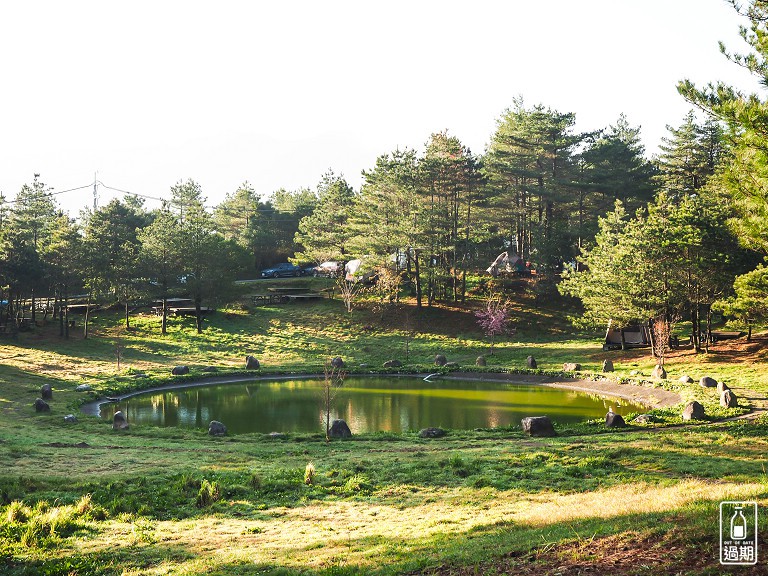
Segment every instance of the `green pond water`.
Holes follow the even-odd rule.
[[[439,379],[429,383],[417,378],[364,378],[347,378],[333,400],[332,419],[345,419],[353,433],[384,431],[398,432],[436,426],[453,429],[494,428],[520,424],[521,419],[527,416],[548,415],[555,423],[569,423],[604,417],[609,407],[620,414],[643,411],[641,406],[622,400],[566,390],[532,385]],[[147,393],[100,407],[102,418],[111,419],[115,411],[122,410],[129,422],[135,424],[207,429],[210,420],[222,421],[231,433],[262,432],[322,432],[324,419],[321,398],[322,380],[280,380],[215,385]]]

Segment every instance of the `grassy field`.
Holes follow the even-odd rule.
[[[63,342],[52,324],[0,342],[0,574],[585,574],[723,574],[718,562],[718,503],[723,500],[758,500],[763,527],[768,493],[765,460],[768,449],[768,416],[727,422],[713,419],[744,413],[716,408],[714,392],[675,383],[682,373],[727,381],[747,407],[764,408],[768,387],[765,340],[724,342],[705,355],[681,348],[668,360],[669,383],[652,382],[649,375],[654,363],[647,350],[626,353],[601,351],[601,334],[575,333],[564,319],[562,303],[521,293],[514,301],[514,333],[497,340],[492,356],[469,308],[443,307],[416,313],[411,301],[386,307],[370,300],[348,315],[339,300],[250,308],[247,299],[210,317],[203,335],[196,335],[192,319],[174,320],[167,336],[160,336],[157,317],[138,314],[130,331],[122,330],[118,313],[98,313],[87,341],[78,334]],[[556,438],[528,438],[518,429],[453,430],[443,439],[421,440],[415,432],[366,434],[326,444],[321,431],[275,439],[255,433],[212,439],[206,432],[133,426],[120,432],[98,419],[82,416],[72,425],[62,419],[88,397],[183,380],[170,377],[173,365],[190,365],[193,379],[203,376],[202,368],[216,366],[219,374],[242,372],[247,353],[260,358],[263,373],[318,373],[329,356],[342,355],[351,371],[367,372],[396,357],[411,371],[434,370],[433,358],[438,352],[472,370],[478,355],[486,354],[489,371],[523,371],[527,355],[535,355],[541,372],[557,373],[566,361],[578,362],[597,378],[603,358],[614,360],[616,381],[668,388],[704,402],[713,418],[708,423],[678,428],[680,407],[656,412],[663,425],[608,432],[598,422],[562,428]],[[45,382],[54,386],[51,414],[36,415],[31,405]],[[767,573],[762,559],[758,567],[736,569],[738,574]],[[78,384],[90,384],[93,393],[74,392]]]

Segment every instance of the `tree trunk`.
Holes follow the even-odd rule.
[[[420,270],[419,259],[419,251],[414,249],[414,268],[415,274],[416,292],[417,308],[422,309],[422,290]]]
[[[31,320],[33,327],[36,323],[36,304],[35,293],[34,289],[32,289],[31,294]]]
[[[84,325],[83,338],[88,339],[89,317],[91,298],[91,292],[89,291],[86,305]]]
[[[199,294],[195,296],[195,303],[196,325],[197,333],[202,335],[202,321],[201,302],[201,298]]]
[[[63,296],[63,303],[64,305],[63,309],[64,321],[64,335],[65,339],[69,339],[69,319],[68,296],[68,286],[66,283],[63,288],[64,291]]]
[[[621,327],[620,331],[621,347],[622,351],[626,351],[627,349],[625,335],[625,329]]]

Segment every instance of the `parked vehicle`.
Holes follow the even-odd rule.
[[[285,263],[280,263],[261,271],[261,278],[267,278],[272,277],[272,278],[296,276],[300,276],[303,270],[298,266],[287,262]]]
[[[326,277],[333,278],[337,277],[343,268],[342,263],[337,261],[326,261],[314,267],[313,274],[316,278],[321,276]]]

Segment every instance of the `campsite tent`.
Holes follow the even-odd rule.
[[[622,348],[622,330],[624,334],[624,341],[627,348],[638,348],[650,346],[650,335],[649,328],[647,323],[635,323],[622,328],[615,326],[612,320],[609,322],[603,347],[604,350],[614,350]]]

